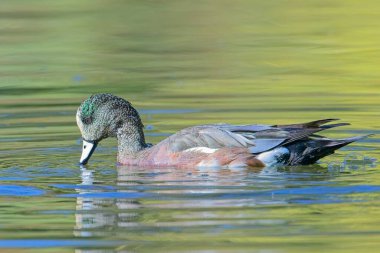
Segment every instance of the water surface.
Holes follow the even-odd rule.
[[[87,167],[79,167],[77,163],[81,152],[81,139],[75,123],[76,108],[83,99],[95,92],[110,92],[130,100],[142,115],[148,142],[155,143],[178,130],[191,125],[222,122],[241,124],[254,123],[282,124],[337,117],[353,125],[327,131],[326,135],[339,138],[379,132],[380,59],[380,20],[376,1],[170,1],[26,1],[5,1],[0,6],[0,252],[290,252],[377,252],[380,247],[380,205],[379,140],[377,135],[344,148],[314,166],[229,170],[202,169],[180,170],[169,168],[148,169],[116,166],[116,140],[103,140]]]

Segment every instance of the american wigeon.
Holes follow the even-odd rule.
[[[174,134],[155,145],[146,144],[143,129],[143,124],[138,113],[129,102],[119,97],[109,94],[96,94],[88,98],[79,106],[76,116],[77,123],[83,137],[83,148],[80,163],[86,165],[99,141],[108,137],[116,137],[118,141],[118,162],[125,165],[148,166],[167,166],[182,167],[217,166],[232,167],[239,166],[262,167],[276,165],[305,165],[314,163],[321,158],[331,154],[337,149],[367,136],[360,136],[344,139],[330,139],[314,134],[317,132],[335,127],[347,125],[347,123],[325,124],[336,119],[324,119],[301,124],[281,125],[244,125],[212,124],[189,127]]]

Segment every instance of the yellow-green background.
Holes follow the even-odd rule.
[[[238,0],[154,1],[90,0],[73,1],[1,0],[0,5],[0,169],[6,174],[0,183],[28,185],[47,190],[47,195],[36,197],[1,197],[0,222],[0,239],[51,238],[77,238],[73,232],[77,212],[75,199],[55,198],[60,191],[50,185],[54,183],[81,183],[76,164],[80,151],[79,133],[75,124],[75,110],[79,103],[92,93],[110,92],[128,99],[140,110],[147,129],[148,142],[157,142],[166,135],[189,125],[218,122],[239,123],[291,123],[323,118],[336,117],[353,124],[338,130],[330,130],[328,136],[343,137],[358,134],[378,133],[380,125],[380,3],[376,1],[335,0],[325,1],[246,1]],[[131,247],[115,247],[116,251],[130,250],[150,252],[154,249],[164,252],[213,250],[217,252],[320,252],[375,252],[380,249],[379,193],[346,194],[343,203],[300,205],[285,203],[282,207],[259,205],[251,208],[251,200],[222,208],[210,208],[209,213],[228,224],[236,222],[239,216],[246,223],[258,219],[283,220],[283,223],[263,228],[254,223],[246,229],[223,228],[218,233],[204,228],[168,232],[159,230],[161,222],[174,222],[180,216],[193,215],[195,220],[200,219],[198,211],[187,207],[165,210],[151,208],[149,200],[142,200],[147,208],[140,212],[142,227],[153,225],[144,233],[122,230],[117,235]],[[276,189],[278,178],[303,174],[304,187],[326,183],[337,185],[380,185],[380,176],[377,166],[367,167],[360,162],[360,170],[344,169],[342,173],[328,171],[328,164],[339,164],[351,153],[374,160],[379,158],[377,135],[375,136],[322,161],[322,167],[286,171],[286,176],[279,174],[262,186],[266,189]],[[106,140],[94,158],[93,166],[99,184],[116,184],[119,179],[99,173],[105,167],[116,173],[114,140]],[[262,185],[262,180],[244,175],[245,185],[238,189],[243,192],[251,186]],[[68,214],[45,216],[45,210],[65,209]],[[5,178],[26,173],[31,180],[19,181]],[[75,173],[66,177],[58,173],[64,167]],[[73,248],[59,248],[57,252],[72,252]],[[110,232],[104,239],[114,238]],[[126,210],[114,208],[116,213]]]

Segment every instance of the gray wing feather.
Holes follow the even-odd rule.
[[[274,148],[280,145],[286,141],[286,139],[256,139],[255,142],[255,146],[253,146],[249,147],[249,151],[254,154],[258,154],[269,150]]]
[[[295,141],[308,139],[317,132],[327,129],[340,126],[347,125],[347,123],[332,124],[328,125],[322,125],[335,119],[324,119],[300,124],[269,126],[267,125],[235,125],[223,124],[196,126],[184,129],[166,139],[160,143],[170,150],[174,152],[182,151],[191,148],[202,147],[206,147],[215,149],[225,147],[242,147],[249,148],[250,153],[257,154],[270,150],[281,145],[286,145]]]
[[[222,126],[225,130],[226,129],[233,132],[258,132],[272,129],[273,127],[269,125],[231,125],[225,124]]]
[[[229,147],[239,147],[252,148],[253,153],[259,153],[271,149],[285,141],[285,138],[258,139],[251,133],[246,132],[242,133],[228,131],[224,126],[216,125],[208,125],[206,126],[199,126],[185,129],[171,136],[166,140],[169,145],[169,149],[174,152],[177,152],[191,148],[200,147],[216,148]]]

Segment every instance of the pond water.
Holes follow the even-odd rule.
[[[312,166],[239,170],[207,169],[178,170],[171,168],[150,169],[116,166],[116,140],[103,140],[87,167],[78,167],[82,141],[75,122],[75,111],[80,102],[92,93],[110,92],[128,99],[141,113],[148,141],[155,143],[184,127],[198,124],[224,122],[239,124],[257,123],[282,124],[337,117],[353,125],[327,131],[328,136],[337,138],[380,132],[380,78],[380,34],[379,3],[375,1],[178,1],[80,1],[2,0],[0,7],[0,252],[277,252],[377,252],[380,248],[380,196],[379,135],[374,136],[348,146]]]

